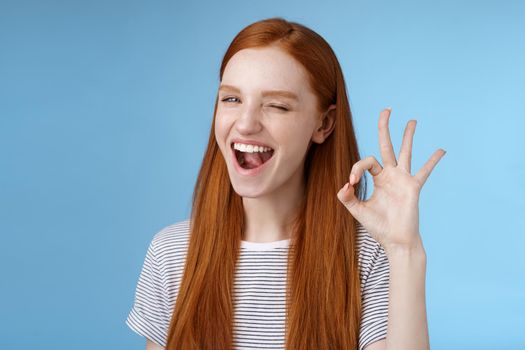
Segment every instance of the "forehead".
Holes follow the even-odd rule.
[[[288,90],[297,94],[300,98],[311,94],[309,90],[306,72],[300,63],[281,49],[274,47],[266,47],[264,48],[251,48],[238,51],[229,61],[224,71],[221,83],[225,85],[233,85],[240,88],[244,92],[249,93],[264,90]]]

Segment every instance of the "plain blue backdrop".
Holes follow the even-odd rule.
[[[420,227],[427,255],[427,309],[432,349],[525,349],[525,224],[524,108],[525,96],[525,7],[521,1],[227,1],[223,2],[157,1],[0,1],[0,342],[5,349],[144,349],[145,340],[131,331],[124,323],[131,306],[138,277],[149,242],[161,228],[189,217],[191,196],[209,134],[221,58],[237,31],[255,21],[277,15],[306,25],[321,34],[334,49],[343,67],[362,156],[374,155],[379,160],[377,122],[381,108],[392,106],[391,133],[397,155],[406,121],[417,119],[412,167],[413,175],[439,147],[447,151],[426,182],[420,197]]]

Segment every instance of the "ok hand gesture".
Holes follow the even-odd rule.
[[[405,129],[398,161],[396,160],[391,141],[388,124],[391,110],[387,108],[380,113],[379,124],[379,143],[383,166],[372,156],[367,157],[355,163],[352,168],[348,183],[336,194],[338,198],[348,210],[383,247],[387,251],[392,248],[406,248],[423,247],[419,231],[419,214],[418,205],[420,191],[434,167],[446,152],[442,149],[437,150],[418,172],[415,176],[411,176],[411,163],[412,143],[416,125],[416,120],[410,120]],[[362,201],[355,196],[354,186],[364,174],[367,169],[373,177],[374,185],[374,192],[368,200]]]

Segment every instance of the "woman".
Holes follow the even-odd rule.
[[[411,176],[410,162],[415,121],[408,121],[398,161],[394,155],[388,129],[390,108],[380,112],[379,137],[383,166],[373,157],[360,159],[342,72],[334,52],[320,35],[301,25],[278,17],[254,23],[243,29],[230,44],[220,67],[220,83],[208,145],[194,191],[191,219],[171,225],[157,233],[150,244],[138,284],[134,304],[126,322],[133,330],[147,338],[147,349],[367,349],[429,349],[425,302],[426,256],[418,228],[418,199],[421,188],[435,165],[445,152],[439,149],[415,176]],[[361,179],[367,170],[374,178],[374,194],[365,202],[366,184]]]

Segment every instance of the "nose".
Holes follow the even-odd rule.
[[[237,131],[241,134],[254,134],[260,132],[262,126],[260,120],[260,111],[254,103],[251,107],[245,104],[245,107],[242,109],[236,122],[236,127]]]

